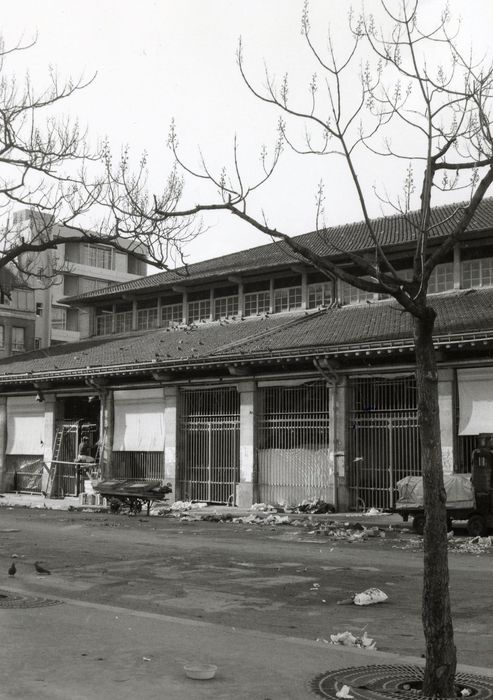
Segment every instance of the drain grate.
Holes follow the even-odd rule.
[[[338,700],[336,693],[345,684],[351,688],[350,695],[357,700],[425,700],[426,696],[421,693],[421,687],[423,676],[423,668],[415,665],[373,665],[375,666],[354,667],[333,671],[329,671],[318,676],[310,683],[311,690],[320,697],[332,700]],[[493,700],[493,678],[465,673],[456,673],[457,696],[464,697],[463,690],[467,689],[466,695],[474,700]]]
[[[0,593],[0,609],[25,608],[34,608],[51,606],[61,604],[63,601],[21,594],[2,590]]]

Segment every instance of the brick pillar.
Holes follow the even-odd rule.
[[[111,461],[113,449],[114,431],[114,390],[105,390],[100,393],[101,405],[100,430],[100,439],[105,438],[100,450],[101,458],[101,476],[102,480],[108,480],[111,476]]]
[[[53,446],[56,424],[56,397],[53,395],[45,395],[44,404],[45,413],[43,443],[43,460],[47,467],[50,468],[53,455]],[[42,490],[46,491],[48,483],[48,471],[43,470],[42,483]]]
[[[177,480],[176,467],[177,421],[177,406],[178,392],[177,387],[167,386],[164,389],[164,433],[165,437],[164,458],[164,477],[165,481],[171,483],[174,492],[167,497],[169,502],[173,502],[176,498],[176,482]]]
[[[0,492],[4,493],[6,482],[6,474],[7,466],[6,462],[7,436],[7,396],[0,396]]]
[[[454,469],[454,447],[455,423],[453,393],[454,387],[454,374],[452,369],[438,369],[438,376],[439,409],[441,442],[442,446],[442,464],[444,474],[451,474]]]
[[[255,396],[255,383],[251,381],[240,382],[238,388],[240,395],[240,481],[237,485],[236,490],[236,505],[240,507],[250,507],[254,501],[254,489],[256,485],[254,482],[255,452],[254,406]]]
[[[349,502],[349,491],[347,485],[347,470],[349,466],[347,462],[346,427],[346,402],[347,382],[344,378],[337,386],[333,388],[333,400],[331,404],[332,413],[330,417],[330,423],[334,425],[333,431],[334,469],[334,504],[339,512],[343,512],[348,510]]]

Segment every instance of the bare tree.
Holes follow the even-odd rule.
[[[432,27],[423,27],[418,18],[418,0],[399,0],[399,13],[394,13],[387,2],[381,2],[378,20],[365,14],[349,17],[350,47],[340,51],[330,37],[323,51],[312,37],[308,4],[304,5],[301,32],[321,76],[310,77],[307,104],[292,94],[287,75],[278,84],[267,69],[264,84],[258,88],[246,73],[242,44],[238,48],[237,62],[245,84],[258,99],[280,111],[279,138],[269,159],[265,150],[262,155],[263,172],[254,184],[247,185],[245,174],[241,172],[235,140],[232,170],[214,174],[202,157],[198,169],[181,161],[174,127],[169,140],[177,161],[188,173],[214,184],[220,198],[186,209],[174,210],[173,216],[189,216],[209,210],[225,210],[276,240],[282,240],[298,257],[329,276],[334,276],[363,290],[392,296],[403,310],[413,316],[419,425],[421,442],[426,523],[424,533],[424,576],[422,614],[426,649],[423,695],[453,697],[456,659],[448,586],[447,531],[440,434],[436,355],[432,339],[436,313],[428,301],[428,284],[434,268],[449,254],[470,222],[493,179],[493,144],[490,112],[493,82],[492,66],[463,53],[446,10]],[[280,161],[281,152],[288,147],[302,156],[328,157],[331,164],[338,158],[347,166],[373,248],[367,255],[350,250],[343,251],[358,271],[354,275],[270,224],[261,212],[256,216],[252,196],[273,173]],[[411,224],[415,235],[414,263],[411,279],[397,271],[382,246],[381,233],[369,215],[367,195],[358,172],[357,155],[363,148],[386,161],[401,161],[407,165],[402,191],[393,201],[383,192],[375,195]],[[447,221],[432,220],[433,197],[440,192],[461,192],[466,203],[458,204]],[[325,235],[323,208],[324,193],[321,185],[317,201],[317,228],[321,236]],[[450,234],[437,246],[429,246],[436,227],[446,224]],[[297,121],[303,124],[304,136],[300,142],[291,130]],[[151,216],[166,219],[169,215],[155,203]],[[415,173],[421,173],[421,187],[415,193]],[[352,66],[359,66],[359,86]],[[411,216],[411,209],[416,199],[417,211]],[[327,244],[334,250],[334,242],[327,237]],[[433,65],[428,64],[430,55],[435,56]]]
[[[175,220],[170,215],[181,192],[182,182],[173,170],[161,194],[153,198],[153,205],[167,213],[166,221],[161,217],[154,220],[142,215],[142,207],[146,207],[146,158],[142,158],[135,168],[130,168],[128,150],[124,151],[114,165],[107,142],[91,152],[86,133],[76,121],[60,114],[60,109],[78,92],[88,87],[94,78],[62,81],[53,69],[49,71],[47,85],[41,88],[32,84],[28,74],[22,81],[9,72],[9,62],[35,47],[35,41],[7,47],[0,41],[0,271],[5,268],[18,273],[22,278],[41,277],[46,284],[55,279],[57,270],[40,270],[36,260],[40,252],[69,241],[105,243],[161,268],[166,267],[169,261],[182,260],[182,246],[196,234],[186,218]],[[28,210],[28,215],[21,221],[19,210]],[[11,278],[0,275],[0,280]]]

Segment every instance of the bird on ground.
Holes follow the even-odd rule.
[[[9,568],[8,571],[9,576],[14,576],[16,573],[16,569],[15,562],[12,562],[12,563]]]
[[[47,575],[51,574],[51,572],[40,565],[40,563],[36,561],[34,565],[35,567],[36,572],[39,574],[43,574]]]

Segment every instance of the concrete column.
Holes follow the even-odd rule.
[[[454,285],[454,289],[461,289],[461,264],[460,247],[458,243],[454,247],[453,253]]]
[[[7,396],[0,396],[0,493],[4,492],[6,486],[7,468],[6,450],[7,448]]]
[[[182,296],[182,321],[183,325],[188,323],[188,293],[185,291],[183,291]]]
[[[452,369],[438,369],[438,376],[439,412],[440,422],[440,429],[442,449],[442,464],[444,474],[451,474],[454,469],[454,448],[455,426],[454,403],[453,399],[454,393],[454,374]]]
[[[137,300],[133,298],[132,303],[132,330],[137,330],[138,325],[137,316]]]
[[[176,462],[177,452],[177,414],[178,392],[177,387],[167,386],[164,389],[164,433],[165,437],[164,458],[164,479],[171,484],[173,491],[168,497],[168,500],[172,502],[176,499],[176,486],[177,476],[176,472],[177,468]]]
[[[114,390],[104,390],[100,395],[101,404],[100,425],[100,437],[103,441],[100,452],[101,456],[101,478],[104,480],[109,479],[111,475],[111,462],[113,449],[114,431]]]
[[[238,389],[240,396],[240,482],[236,488],[236,505],[240,507],[250,507],[254,501],[254,491],[256,486],[255,479],[255,415],[254,411],[255,403],[255,383],[252,381],[244,381],[239,384]]]
[[[349,467],[347,463],[346,426],[346,403],[347,381],[344,377],[337,386],[333,388],[334,395],[331,403],[332,413],[330,417],[330,423],[334,425],[333,432],[333,443],[334,485],[334,504],[339,512],[347,511],[349,506],[349,491],[347,485],[347,471]]]
[[[275,279],[271,278],[269,288],[270,296],[269,309],[269,313],[274,313],[275,304],[274,297],[274,280]]]
[[[56,397],[53,395],[45,395],[44,404],[45,413],[44,424],[43,447],[43,459],[48,469],[51,468],[51,462],[53,458],[53,445],[56,427]],[[42,491],[46,491],[48,483],[48,471],[44,470],[42,478]]]
[[[308,282],[307,284],[308,276],[304,271],[301,275],[301,286],[302,298],[301,309],[308,309]]]
[[[215,302],[214,289],[213,286],[210,290],[209,299],[210,308],[209,321],[213,321],[215,317]]]
[[[244,316],[244,286],[243,282],[239,282],[241,283],[238,283],[238,316],[240,317]]]

